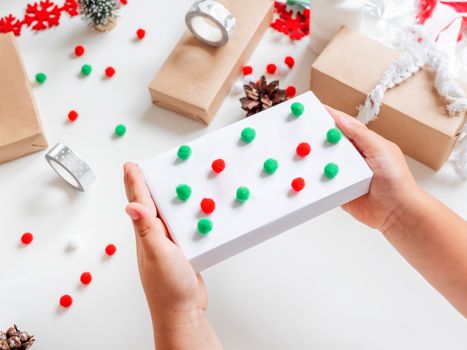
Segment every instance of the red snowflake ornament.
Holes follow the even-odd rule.
[[[25,24],[30,27],[34,30],[39,31],[47,29],[59,25],[59,20],[61,15],[61,11],[59,7],[55,4],[49,0],[45,0],[32,4],[28,4],[26,10],[24,21]]]
[[[297,12],[295,16],[292,10],[287,11],[287,4],[275,1],[275,12],[276,16],[275,20],[271,23],[271,27],[280,32],[288,36],[292,40],[299,40],[308,35],[309,33],[309,29],[310,13],[309,9],[304,9],[303,12]]]
[[[60,10],[66,12],[71,17],[73,17],[79,14],[78,9],[78,5],[77,0],[66,0]]]
[[[23,23],[23,22],[12,15],[11,14],[3,18],[0,18],[0,33],[6,33],[13,32],[15,36],[20,36]]]

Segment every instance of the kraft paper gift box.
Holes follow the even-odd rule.
[[[405,154],[436,170],[440,169],[450,155],[457,141],[465,116],[449,117],[446,108],[446,102],[434,89],[434,74],[428,67],[424,67],[405,82],[387,91],[384,96],[383,103],[379,116],[368,124],[369,128],[398,145]],[[335,37],[312,65],[310,88],[322,102],[354,116],[358,114],[357,107],[364,103],[367,94],[378,84],[389,65],[400,56],[399,52],[348,28],[343,28]],[[465,84],[461,84],[465,91]]]
[[[29,83],[18,48],[15,42],[14,35],[10,33],[8,34],[0,34],[0,163],[15,159],[25,155],[45,149],[47,144]]]
[[[218,48],[210,46],[199,41],[190,32],[186,31],[165,62],[149,86],[150,93],[153,101],[158,106],[172,110],[183,115],[207,124],[211,121],[241,71],[241,67],[245,64],[270,24],[273,13],[273,1],[267,0],[219,0],[232,14],[236,19],[236,24],[229,41],[226,45]]]

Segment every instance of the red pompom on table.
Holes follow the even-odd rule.
[[[289,56],[288,56],[284,59],[284,63],[290,68],[294,68],[293,67],[295,63],[295,61],[293,57]]]
[[[294,191],[299,192],[305,187],[305,180],[299,176],[292,181],[291,186],[292,187]]]
[[[110,66],[105,69],[105,73],[106,77],[110,78],[114,76],[115,72],[115,69],[111,66]]]
[[[71,296],[66,294],[61,297],[59,302],[61,307],[67,308],[71,306],[73,302],[73,300]]]
[[[28,245],[32,242],[34,237],[33,237],[32,233],[28,232],[25,232],[21,237],[21,241],[24,245]]]
[[[74,122],[78,117],[78,113],[76,111],[72,110],[68,113],[68,117],[69,121]]]
[[[211,214],[215,209],[216,205],[214,200],[210,198],[203,198],[203,199],[200,204],[201,211],[206,214]]]
[[[146,31],[145,30],[140,28],[140,29],[137,30],[136,34],[138,39],[141,40],[145,37],[146,33]]]
[[[253,68],[250,66],[245,66],[242,68],[242,72],[244,76],[245,76],[249,75],[253,73]]]
[[[266,68],[267,73],[272,74],[274,74],[277,70],[277,66],[274,64],[268,64]]]
[[[304,142],[298,145],[296,149],[296,154],[301,157],[305,157],[309,155],[311,151],[311,147],[308,143]]]
[[[291,98],[295,96],[296,94],[296,88],[293,86],[288,86],[285,91],[288,97]]]
[[[216,173],[221,173],[225,168],[225,161],[222,159],[218,159],[213,161],[211,166],[213,171]]]
[[[105,253],[109,256],[110,256],[114,255],[117,250],[116,246],[113,244],[108,244],[105,249]]]
[[[90,272],[85,272],[81,274],[80,279],[80,280],[83,285],[87,285],[91,283],[92,279],[92,276]]]
[[[81,57],[83,54],[84,56],[85,50],[84,46],[80,45],[79,45],[77,46],[76,46],[74,50],[75,54],[77,57]]]

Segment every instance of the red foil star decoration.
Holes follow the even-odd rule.
[[[276,1],[274,5],[275,5],[275,20],[271,23],[271,27],[280,32],[288,36],[292,40],[299,40],[308,35],[309,33],[310,9],[304,9],[303,12],[297,12],[294,17],[294,11],[290,10],[287,10],[287,5]]]

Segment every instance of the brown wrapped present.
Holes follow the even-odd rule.
[[[224,47],[211,47],[195,38],[190,32],[186,31],[165,62],[149,87],[152,99],[155,104],[202,122],[208,124],[211,120],[231,88],[241,69],[252,53],[268,27],[272,18],[273,10],[273,1],[267,0],[219,0],[232,14],[236,19],[236,24],[229,41]]]
[[[45,149],[47,144],[37,110],[28,79],[26,75],[20,54],[15,42],[14,35],[10,34],[0,34],[0,163],[15,159],[25,155]]]
[[[434,89],[434,73],[430,68],[424,67],[403,83],[389,90],[385,93],[380,112],[377,118],[368,124],[369,128],[400,146],[404,153],[436,170],[444,164],[453,150],[464,122],[464,114],[450,117],[446,109],[446,102]],[[357,107],[363,104],[368,93],[378,84],[387,68],[400,56],[400,52],[344,27],[336,36],[312,65],[310,88],[322,102],[354,116],[358,114]]]

